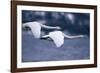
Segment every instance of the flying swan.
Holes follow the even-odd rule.
[[[30,28],[32,32],[34,37],[40,39],[51,38],[49,39],[53,40],[54,44],[55,42],[56,47],[61,47],[64,43],[64,38],[69,38],[70,39],[77,38],[84,37],[84,35],[70,36],[65,34],[61,31],[53,31],[48,33],[50,34],[42,36],[41,35],[41,28],[52,29],[62,29],[58,26],[54,27],[45,25],[39,22],[35,21],[33,22],[28,22],[23,24],[23,27],[29,27]]]
[[[41,28],[50,29],[61,29],[61,28],[57,26],[55,27],[45,25],[37,21],[32,21],[34,22],[28,22],[23,24],[23,27],[29,27],[30,28],[32,32],[34,37],[36,38],[40,38],[41,36]]]
[[[82,35],[70,36],[65,34],[61,31],[55,31],[51,32],[47,35],[42,36],[41,38],[48,38],[52,39],[58,49],[60,47],[64,44],[64,38],[66,38],[71,39],[84,37],[84,35]]]

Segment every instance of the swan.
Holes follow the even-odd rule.
[[[27,22],[23,24],[23,29],[25,27],[29,27],[30,28],[32,32],[34,37],[36,38],[40,38],[41,36],[41,28],[50,29],[62,29],[58,26],[56,26],[56,27],[44,25],[44,24],[38,21],[34,21],[32,22]]]
[[[61,47],[64,43],[64,38],[72,39],[77,38],[84,37],[84,35],[82,35],[70,36],[65,34],[61,31],[54,31],[50,32],[48,33],[50,34],[42,36],[41,38],[48,38],[52,39],[57,48]]]

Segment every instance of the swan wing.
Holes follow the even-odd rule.
[[[24,25],[29,26],[27,27],[31,28],[32,33],[35,38],[40,38],[41,30],[41,24],[37,22],[29,22]]]
[[[31,26],[31,30],[33,34],[34,37],[36,38],[40,38],[41,32],[41,28],[40,23],[34,22]]]
[[[53,40],[55,44],[58,48],[62,46],[64,43],[64,37],[61,31],[53,31],[55,32],[50,32],[49,35],[49,37]]]

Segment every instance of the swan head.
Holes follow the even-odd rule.
[[[56,26],[56,29],[60,30],[61,28],[62,27]]]
[[[81,37],[85,37],[85,35],[78,35]]]

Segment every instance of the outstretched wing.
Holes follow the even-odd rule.
[[[33,34],[34,37],[36,38],[40,38],[41,32],[41,28],[40,23],[35,22],[34,21],[32,26],[31,24],[31,30]]]
[[[61,31],[53,31],[55,32],[51,32],[50,31],[49,36],[54,42],[57,47],[61,47],[64,43],[64,37]]]
[[[36,38],[40,38],[41,30],[41,25],[40,27],[41,24],[37,22],[28,22],[22,25],[27,26],[28,26],[31,30],[34,37]]]

